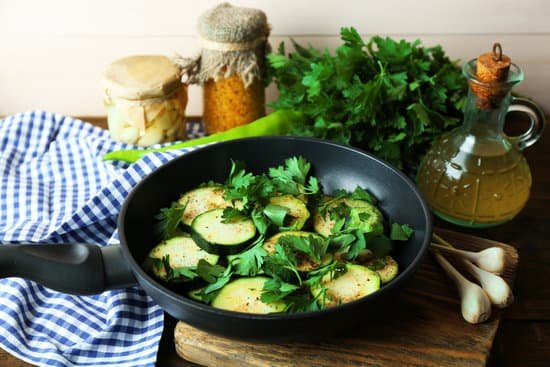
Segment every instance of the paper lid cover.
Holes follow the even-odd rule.
[[[181,84],[179,67],[168,58],[160,55],[135,55],[123,58],[116,61],[111,64],[104,70],[102,82],[105,94],[110,97],[127,99],[132,100],[140,100],[152,98],[164,97],[173,93]]]

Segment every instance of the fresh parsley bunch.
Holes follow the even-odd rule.
[[[435,137],[457,125],[462,120],[462,110],[466,99],[467,85],[456,64],[450,61],[440,46],[428,48],[422,47],[419,40],[411,42],[374,36],[366,44],[354,28],[341,28],[341,38],[344,43],[338,47],[333,56],[327,50],[319,51],[311,47],[305,48],[293,41],[295,51],[286,56],[284,42],[279,46],[278,53],[268,54],[267,59],[269,79],[274,78],[280,93],[279,98],[270,105],[276,109],[298,110],[304,114],[306,120],[294,128],[293,134],[329,139],[365,149],[401,168],[417,166],[421,157]]]

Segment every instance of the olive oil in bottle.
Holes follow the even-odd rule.
[[[485,54],[465,64],[463,68],[464,76],[468,79],[469,89],[468,101],[465,110],[463,125],[443,135],[433,143],[432,147],[421,162],[417,177],[417,184],[425,195],[435,214],[443,219],[456,224],[469,227],[485,227],[497,225],[510,220],[521,211],[529,197],[531,182],[531,173],[521,150],[535,143],[542,134],[544,123],[544,114],[532,101],[522,98],[511,97],[511,88],[523,80],[523,74],[517,65],[511,63],[509,58],[501,54],[499,45],[494,48],[493,53]],[[520,111],[529,115],[532,127],[525,133],[516,137],[509,137],[502,131],[507,111]]]

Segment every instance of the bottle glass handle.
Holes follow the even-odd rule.
[[[538,141],[542,135],[545,125],[545,115],[538,105],[528,99],[519,97],[513,97],[507,112],[517,111],[528,115],[530,119],[530,126],[528,130],[520,135],[516,136],[508,136],[509,140],[513,142],[518,148],[522,150],[532,145]]]

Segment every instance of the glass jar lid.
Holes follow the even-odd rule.
[[[133,100],[141,100],[166,97],[174,93],[181,86],[180,75],[180,68],[167,57],[159,55],[133,55],[117,60],[108,66],[103,73],[102,84],[104,91],[106,97]]]

